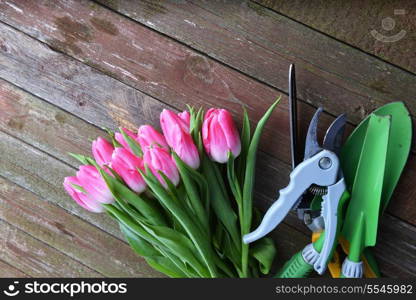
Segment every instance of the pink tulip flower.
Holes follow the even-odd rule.
[[[115,140],[125,148],[129,150],[130,152],[134,154],[132,150],[130,148],[127,142],[124,138],[122,134],[120,132],[116,132],[115,135]],[[137,135],[128,129],[124,128],[121,129],[128,135],[128,136],[132,138],[132,139],[137,141]]]
[[[143,165],[142,159],[134,155],[128,150],[124,148],[116,148],[113,153],[111,166],[118,175],[120,175],[127,185],[135,192],[140,193],[144,191],[146,187],[146,185],[141,175],[137,170],[138,169],[144,170]]]
[[[168,144],[184,162],[192,168],[197,169],[200,164],[199,154],[197,149],[189,132],[189,125],[183,119],[173,112],[168,110],[163,110],[160,117],[161,126],[165,137]]]
[[[187,130],[189,133],[190,123],[190,113],[186,110],[182,112],[177,114],[180,119],[182,119],[187,126]]]
[[[144,163],[149,167],[152,172],[158,179],[161,184],[167,189],[167,185],[163,177],[159,174],[159,170],[166,175],[175,186],[179,183],[180,177],[176,165],[171,156],[168,150],[165,149],[155,145],[146,149],[143,158]]]
[[[227,110],[210,108],[205,115],[202,127],[202,135],[204,147],[207,153],[210,157],[213,160],[220,163],[226,163],[228,160],[228,154],[230,150],[235,158],[241,153],[241,143],[239,135],[231,115]]]
[[[93,200],[101,203],[108,204],[113,203],[114,199],[104,180],[101,176],[97,169],[93,166],[87,165],[83,165],[85,166],[80,166],[79,170],[76,175],[83,188],[87,191],[89,198],[93,199]]]
[[[79,190],[73,187],[73,184],[77,185],[82,187],[81,182],[77,179],[79,178],[72,176],[74,177],[66,177],[64,180],[64,187],[67,192],[72,198],[73,200],[86,210],[97,213],[103,212],[104,210],[103,206],[98,202],[91,198],[87,195]]]
[[[111,162],[111,158],[114,148],[110,142],[109,142],[105,139],[101,137],[99,137],[94,141],[92,143],[92,151],[95,161],[101,166],[107,165]]]
[[[143,150],[152,146],[155,144],[159,146],[164,148],[169,149],[169,147],[166,141],[164,136],[151,126],[149,125],[143,125],[139,127],[138,132],[138,136],[137,134],[138,141]]]

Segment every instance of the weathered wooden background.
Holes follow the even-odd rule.
[[[257,202],[263,209],[271,204],[278,188],[287,184],[290,158],[287,101],[287,71],[290,63],[296,63],[302,128],[307,124],[316,106],[323,105],[326,110],[322,129],[340,112],[348,113],[350,129],[374,108],[392,101],[405,101],[413,117],[416,112],[416,17],[415,1],[308,1],[304,0],[288,1],[160,1],[107,0],[89,1],[62,0],[38,1],[0,0],[0,276],[133,277],[160,277],[128,248],[115,223],[105,216],[89,213],[77,206],[65,193],[62,187],[63,178],[74,173],[77,163],[66,152],[90,153],[90,140],[104,134],[100,128],[135,127],[144,123],[158,124],[158,114],[162,108],[183,109],[187,103],[199,106],[221,106],[230,109],[240,122],[241,106],[246,106],[253,121],[257,121],[269,105],[281,94],[283,100],[267,126],[258,159]],[[409,162],[389,208],[381,221],[378,244],[375,250],[383,275],[390,277],[416,277],[416,175],[415,152],[414,147]],[[308,232],[292,215],[274,233],[281,262],[303,247],[309,239]],[[373,29],[388,37],[406,30],[401,40],[388,43],[377,40],[370,34]]]

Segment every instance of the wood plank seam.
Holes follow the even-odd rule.
[[[106,73],[99,69],[95,66],[92,66],[73,56],[65,52],[53,47],[49,44],[41,40],[35,38],[16,27],[4,22],[0,19],[0,23],[15,30],[31,39],[36,41],[47,47],[52,51],[58,53],[67,57],[73,60],[81,63],[93,69],[99,73],[112,78],[120,83],[140,92],[174,109],[177,109],[169,103],[166,103],[160,99],[157,98],[125,82],[124,82],[110,74]],[[63,109],[50,102],[45,99],[41,99],[66,112],[70,113],[75,115],[69,111]],[[39,96],[33,94],[29,91],[25,90],[21,87],[17,86],[17,87],[34,96],[37,97]],[[4,78],[0,77],[2,79],[16,86],[16,85]]]
[[[412,1],[402,1],[400,5],[394,4],[390,1],[375,1],[361,5],[356,2],[339,1],[340,3],[334,1],[324,4],[325,1],[317,1],[312,4],[302,0],[286,2],[271,0],[250,0],[256,3],[313,28],[314,29],[358,48],[365,52],[380,58],[380,59],[407,71],[415,73],[414,62],[416,57],[406,52],[414,44],[415,40],[414,36],[409,35],[409,32],[413,32],[416,24],[412,19],[414,16],[414,8],[416,7]],[[395,29],[401,28],[400,34],[404,34],[396,42],[403,39],[403,44],[399,45],[392,45],[393,40],[387,41],[381,40],[374,35],[380,32],[375,29],[382,25],[380,29],[386,30],[382,23],[386,16],[390,16],[394,13],[396,15],[401,15],[394,19],[390,18]],[[306,13],[315,7],[320,9],[315,11],[315,18],[312,18],[313,14]],[[397,5],[401,7],[400,12],[396,14]]]
[[[26,142],[15,136],[0,129],[0,131],[9,136],[27,145],[28,146],[33,148],[43,153],[66,165],[76,171],[77,169],[76,167],[62,160],[54,155]],[[414,226],[406,220],[401,219],[400,217],[392,214],[388,212],[385,213],[395,219],[399,220],[404,223],[410,226]],[[293,227],[292,223],[282,222],[284,223],[294,230],[306,236],[310,236],[304,232],[306,231],[299,230],[297,227]],[[59,207],[63,209],[67,212],[79,218],[80,217],[76,215],[62,207],[45,199],[41,194],[37,196],[41,198],[51,204]],[[34,192],[29,190],[26,187],[22,186],[18,183],[14,182],[15,184],[28,191],[32,193]],[[75,115],[72,115],[76,118],[85,121],[87,121]],[[90,224],[94,226],[98,229],[104,232],[102,229],[90,223]],[[113,235],[112,236],[125,243],[126,242]],[[26,91],[20,87],[16,87],[23,91]],[[100,129],[102,129],[92,123],[92,125]],[[260,193],[256,191],[256,194],[264,196]],[[9,179],[5,178],[4,176],[0,175],[1,178]],[[111,235],[111,233],[106,232],[106,233]],[[270,204],[274,202],[269,201]],[[83,220],[82,218],[79,219]],[[105,134],[105,132],[102,133]]]
[[[58,157],[57,157],[52,154],[48,153],[43,150],[39,148],[34,145],[30,144],[24,140],[20,139],[22,138],[17,137],[14,135],[4,131],[5,130],[0,129],[0,132],[9,136],[16,140],[29,146],[39,151],[48,156],[53,157],[53,158],[61,163],[62,163],[75,170],[76,172],[77,168],[76,167],[63,160]]]
[[[133,87],[129,84],[128,86],[133,88],[135,87]],[[112,76],[111,76],[111,78],[116,78]],[[142,89],[137,89],[139,91]],[[121,81],[119,82],[123,82],[125,81]],[[15,28],[14,25],[13,28]],[[145,94],[148,95],[148,93]],[[144,27],[146,26],[141,26]],[[160,100],[159,97],[158,99]],[[167,102],[162,102],[165,103]],[[71,57],[73,57],[72,55]],[[88,65],[90,65],[89,63]]]
[[[10,264],[10,263],[2,259],[0,259],[0,263],[7,265],[11,268],[12,268],[18,271],[23,274],[29,278],[31,278],[33,277],[27,274],[23,271]]]
[[[116,14],[123,18],[127,19],[156,33],[189,49],[195,52],[200,55],[208,57],[217,63],[251,79],[256,82],[263,84],[281,93],[288,95],[288,93],[281,89],[272,85],[269,83],[253,76],[253,75],[246,73],[239,69],[225,62],[220,60],[214,56],[209,53],[201,51],[197,48],[193,47],[180,40],[170,36],[163,32],[158,31],[145,23],[142,23],[128,16],[121,13],[106,5],[95,0],[90,0],[93,2],[107,10],[111,11]],[[300,101],[304,102],[304,103],[313,107],[311,104],[299,98]],[[162,102],[164,100],[157,99]]]
[[[60,253],[66,257],[67,257],[72,261],[74,261],[78,263],[88,269],[92,271],[96,272],[104,277],[106,277],[98,271],[93,269],[89,266],[85,265],[82,261],[77,260],[77,259],[70,256],[49,244],[48,244],[34,236],[24,231],[5,220],[1,218],[0,217],[0,221],[1,221],[5,223],[19,232],[23,233],[23,235],[26,235],[30,237],[40,243],[54,250],[59,253]]]
[[[74,59],[75,61],[79,61],[73,58],[71,57],[73,56],[69,56],[70,59]],[[30,39],[34,39],[33,38],[29,36],[28,38]],[[26,36],[26,35],[24,32],[23,34]],[[115,80],[118,82],[121,82],[117,80]],[[120,83],[124,85],[126,84],[122,83]],[[132,88],[132,89],[137,90],[137,89]],[[36,38],[35,40],[37,41]],[[81,63],[83,64],[82,61]],[[6,24],[6,26],[7,26],[7,25]],[[41,42],[40,41],[40,43],[41,43]],[[101,73],[101,72],[100,71],[100,73]],[[152,97],[152,99],[153,99],[153,98]],[[159,100],[159,102],[160,102],[160,101]],[[49,103],[50,103],[50,102],[49,101]],[[87,121],[88,123],[88,120]],[[280,160],[280,159],[279,158],[279,160]]]
[[[142,274],[150,274],[148,265],[132,251],[128,245],[97,229],[89,223],[44,200],[27,190],[7,179],[0,177],[0,217],[21,230],[26,232],[77,261],[81,261],[88,267],[107,277],[123,277]]]
[[[91,0],[99,6],[109,10],[116,14],[144,27],[188,48],[202,55],[207,56],[214,61],[219,64],[229,68],[259,83],[263,84],[276,91],[288,96],[288,91],[273,85],[268,82],[243,71],[230,64],[219,59],[209,53],[201,51],[197,48],[171,36],[163,32],[159,31],[145,23],[136,20],[127,15],[123,14],[109,6],[96,0]],[[415,75],[412,72],[383,59],[371,53],[368,53],[357,47],[329,35],[312,27],[298,21],[286,15],[280,13],[270,8],[259,3],[256,3],[255,0],[249,0],[251,4],[258,7],[262,7],[272,13],[285,17],[298,24],[310,29],[336,41],[357,50],[366,55],[368,55],[378,60],[407,72],[411,75]],[[300,95],[297,100],[313,108],[318,108],[307,101]],[[169,103],[162,100],[151,95],[148,95],[167,105],[169,105]],[[128,85],[133,88],[135,87],[115,77],[111,76],[113,78]],[[326,111],[327,114],[333,117],[338,117],[333,113]],[[356,126],[357,124],[347,120],[348,125]],[[412,147],[411,152],[412,154],[416,154],[416,148]],[[204,6],[199,5],[196,3],[193,4],[205,10]],[[138,91],[145,93],[144,91],[136,88]],[[411,117],[415,117],[412,113]],[[333,73],[331,74],[335,75],[337,74]]]
[[[109,74],[98,68],[86,63],[78,58],[56,48],[41,40],[35,38],[16,27],[4,22],[0,20],[0,23],[15,30],[36,41],[44,45],[53,51],[61,54],[72,59],[88,66],[99,73],[112,78],[120,83],[140,92],[166,105],[173,109],[177,110],[177,107],[166,101],[144,91],[127,82],[123,81],[112,74]],[[118,12],[109,7],[95,1],[98,6],[99,5],[117,14],[164,36],[202,55],[206,55],[216,62],[254,80],[259,83],[263,84],[280,93],[288,96],[287,92],[268,83],[252,76],[244,72],[209,55],[209,53],[205,53],[169,36],[133,19]],[[307,106],[313,108],[317,107],[299,97],[298,100]],[[72,112],[61,108],[55,104],[43,99],[49,103],[62,110],[75,116]],[[30,94],[37,97],[29,91],[10,82],[12,84]],[[330,117],[337,117],[332,112],[325,111]],[[288,165],[288,163],[278,157],[273,156],[274,158]],[[412,148],[410,153],[416,155],[416,148]],[[347,121],[347,124],[353,126],[357,125],[350,121]],[[273,13],[280,14],[270,9]],[[4,78],[0,77],[4,80],[8,81]],[[299,23],[295,20],[292,21]],[[98,126],[98,128],[103,129]]]
[[[399,69],[411,75],[416,75],[416,73],[402,67],[402,66],[398,65],[386,60],[381,57],[375,55],[375,54],[367,52],[360,48],[354,45],[335,37],[330,35],[327,33],[317,29],[309,25],[291,17],[288,15],[275,10],[265,5],[261,2],[257,2],[256,0],[249,0],[251,4],[255,6],[262,7],[267,10],[271,12],[287,18],[299,24],[328,37],[342,44],[346,45],[359,51],[374,58]]]
[[[230,64],[227,63],[217,58],[209,53],[201,51],[197,48],[193,47],[178,39],[172,37],[163,32],[157,30],[128,16],[123,14],[104,4],[96,1],[96,0],[91,1],[102,7],[111,11],[120,16],[136,23],[147,28],[152,31],[157,33],[175,42],[180,44],[185,47],[192,50],[201,55],[208,57],[217,63],[221,65],[229,68],[251,79],[256,82],[263,84],[276,91],[287,96],[288,96],[288,91],[272,85],[269,83],[248,73],[246,73]],[[289,17],[274,11],[271,8],[263,7],[275,13],[281,15],[315,31],[319,32],[331,38],[333,37],[312,28]],[[111,77],[141,92],[146,94],[144,91],[139,89],[132,85],[130,85],[126,82],[122,81],[116,77],[114,77],[110,74],[107,74]],[[303,99],[302,97],[299,97],[298,100],[308,106],[316,109],[317,107]],[[167,102],[152,95],[148,94],[147,95],[156,99],[161,102],[172,107],[172,108],[177,109]],[[335,118],[338,116],[328,111],[326,111],[327,114]],[[103,71],[91,65],[91,67],[102,73],[106,75]],[[350,121],[347,121],[347,124],[353,126],[357,125]],[[60,53],[65,53],[56,49],[52,48],[51,49]],[[68,54],[71,57],[83,63],[85,63],[72,56]],[[354,48],[354,46],[344,43],[345,44]],[[203,5],[198,7],[204,9]],[[356,49],[368,54],[360,49]],[[375,56],[374,56],[375,58],[383,60]],[[416,148],[413,152],[416,153]],[[47,43],[46,45],[50,47]],[[257,5],[261,5],[254,3]]]
[[[12,182],[20,188],[32,193],[44,201],[59,208],[64,210],[67,213],[85,222],[88,222],[85,220],[77,215],[63,207],[44,198],[44,196],[40,194],[38,194],[17,182],[13,181],[9,178],[7,178],[4,176],[0,174],[0,178],[7,180]],[[128,245],[128,243],[124,240],[123,240],[109,232],[106,231],[92,223],[88,223],[88,224],[105,233],[125,244]],[[68,197],[67,201],[71,201],[73,200]],[[69,166],[75,170],[76,170],[73,166]],[[35,149],[41,151],[44,153],[41,149]],[[46,153],[47,155],[52,157],[53,156]],[[28,145],[32,147],[34,146],[27,144]]]
[[[44,150],[39,148],[34,145],[32,145],[21,139],[12,135],[12,134],[5,132],[4,131],[0,129],[0,132],[11,137],[28,146],[35,149],[40,152],[66,165],[74,170],[74,172],[78,169],[74,166],[64,161],[50,153],[44,151]],[[65,210],[68,213],[78,218],[80,217],[76,215],[62,207],[54,203],[49,201],[46,199],[41,195],[37,194],[16,182],[12,181],[15,184],[23,189],[35,194],[36,195],[49,203],[58,207]],[[104,231],[100,228],[91,223],[88,223],[94,226],[98,229],[114,237],[127,244],[126,242],[113,235],[110,233]],[[306,233],[299,230],[295,227],[293,227],[289,224],[287,224],[289,227],[307,236],[309,235],[304,234]],[[0,174],[0,178],[6,179],[7,180],[11,180],[7,178]],[[84,120],[78,117],[76,117],[84,121],[86,120]],[[72,201],[72,200],[68,198],[68,201]],[[79,219],[83,220],[82,218]],[[283,223],[285,223],[284,220]]]
[[[96,1],[98,1],[103,5],[106,7],[111,8],[112,10],[117,12],[117,10],[112,8],[110,2],[111,4],[111,2],[95,0]],[[150,25],[138,20],[135,21],[148,28],[155,30],[155,29],[150,26]],[[202,6],[200,5],[198,6],[198,3],[190,3],[201,8],[210,13],[214,14],[214,12],[207,10]],[[311,31],[320,33],[320,32],[313,29],[309,29],[310,28],[302,25],[304,24],[300,24],[299,22],[295,22],[298,24],[299,23],[299,25],[304,27],[307,28]],[[268,9],[267,11],[271,14],[280,15],[278,16],[283,16],[272,10]],[[210,56],[210,54],[209,53],[205,54],[211,57],[210,58],[217,61],[219,60],[215,57]],[[184,43],[193,49],[195,49],[193,46],[186,43]],[[360,51],[361,54],[366,55],[367,55],[367,53]],[[123,12],[124,13],[118,12],[125,16],[127,15]],[[126,16],[129,18],[135,20],[135,19],[129,16]],[[227,66],[230,66],[230,64],[226,63]],[[260,80],[261,83],[265,82],[262,80]],[[378,59],[381,62],[376,56],[374,59]],[[342,45],[349,47],[349,45]],[[247,73],[243,72],[243,73],[247,75]],[[275,89],[277,87],[273,85]],[[262,7],[260,6],[258,5],[258,7]],[[105,3],[102,3],[100,2],[104,2]],[[392,66],[394,65],[389,64]],[[267,9],[265,8],[264,8],[265,10]],[[286,18],[286,16],[283,17]],[[279,90],[281,89],[279,88],[278,88]],[[301,99],[303,99],[302,96]]]
[[[164,104],[172,109],[177,110],[177,108],[168,102],[166,102],[158,98],[153,95],[149,94],[145,91],[141,90],[134,86],[126,82],[122,81],[118,78],[111,74],[104,72],[100,69],[95,66],[90,65],[84,62],[76,57],[69,54],[51,46],[51,45],[41,40],[37,39],[21,30],[18,28],[4,22],[0,20],[0,23],[17,31],[31,39],[32,39],[42,44],[47,47],[52,51],[58,53],[67,57],[73,60],[83,64],[94,70],[98,73],[111,78],[122,84],[142,93],[147,96],[152,98],[157,101]],[[22,87],[18,86],[4,78],[0,76],[1,79],[4,80],[31,95],[40,98],[36,95],[27,90]],[[66,110],[47,100],[43,98],[41,99],[58,108],[72,115],[78,117],[70,111]],[[83,120],[95,126],[100,129],[104,129],[92,123],[87,120]],[[307,105],[311,106],[310,104],[306,103]]]
[[[26,36],[31,39],[35,40],[40,43],[50,48],[50,46],[42,41],[38,40],[16,28],[5,23],[0,21],[0,22],[4,24],[5,26],[10,27]],[[128,86],[133,89],[139,91],[143,93],[142,91],[118,79],[111,76],[110,77],[124,85]],[[85,64],[85,63],[74,57],[68,54],[64,53],[63,54],[67,57],[68,57],[73,60],[77,61],[83,64]],[[152,98],[173,108],[176,108],[163,101],[152,96],[149,96]],[[88,65],[89,67],[106,76],[110,75],[106,74],[100,70]],[[288,165],[286,162],[279,158],[275,157],[276,159],[285,164]],[[50,102],[46,100],[49,104],[50,103],[56,107],[57,107],[55,104]],[[19,87],[20,89],[24,90],[30,94],[32,94],[28,91]],[[84,120],[92,124],[94,124],[88,121],[90,120]],[[65,111],[69,113],[71,113],[70,111],[64,110]],[[306,105],[313,107],[312,105],[308,104]],[[53,51],[55,51],[54,48]]]

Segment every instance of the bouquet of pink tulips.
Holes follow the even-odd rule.
[[[252,203],[256,154],[261,133],[265,124],[278,102],[277,100],[265,114],[251,135],[248,116],[244,111],[243,126],[240,135],[228,110],[211,108],[204,114],[201,108],[197,111],[193,108],[178,114],[168,110],[163,110],[160,119],[163,135],[150,125],[141,125],[135,133],[125,128],[116,133],[109,131],[109,140],[100,137],[91,144],[93,157],[71,154],[83,164],[75,176],[65,178],[64,187],[74,200],[85,209],[97,213],[105,212],[117,221],[126,239],[134,251],[141,256],[155,269],[171,277],[256,277],[269,272],[276,252],[273,241],[268,238],[264,238],[249,246],[242,242],[242,236],[250,231],[252,224],[260,218],[259,213],[254,213]]]

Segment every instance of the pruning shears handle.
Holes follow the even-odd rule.
[[[295,207],[299,199],[306,190],[313,184],[324,186],[333,185],[337,178],[339,167],[339,161],[335,153],[328,150],[323,150],[315,155],[299,164],[292,172],[290,175],[290,182],[288,186],[280,191],[279,199],[269,208],[258,228],[254,231],[244,236],[243,239],[244,243],[251,243],[263,237],[273,230],[284,219],[291,209]]]
[[[331,186],[328,186],[328,190],[327,194],[323,196],[322,209],[322,214],[324,219],[325,227],[324,236],[324,240],[323,245],[318,258],[314,265],[315,270],[320,274],[321,274],[326,270],[326,266],[333,250],[337,242],[337,237],[339,230],[339,224],[340,224],[338,215],[339,207],[340,203],[342,203],[341,198],[344,194],[346,190],[346,187],[344,178],[341,178],[337,183]]]
[[[333,235],[325,232],[317,233],[320,236],[311,244],[307,245],[303,250],[295,254],[283,267],[275,277],[278,278],[306,278],[318,263],[318,260],[325,261],[325,266],[331,258],[337,245],[337,239],[342,223],[340,220],[336,224],[334,240],[328,242],[327,239]],[[350,196],[349,192],[346,190],[341,194],[336,207],[338,216],[342,216],[343,214],[344,207]],[[328,243],[331,245],[330,250],[326,258],[325,259],[323,251]],[[341,190],[342,183],[338,182],[339,186],[337,187]]]
[[[287,261],[281,270],[276,274],[275,278],[307,278],[313,269],[313,265],[310,264],[304,259],[303,254],[304,251],[301,251],[292,256],[292,258],[288,261]]]

